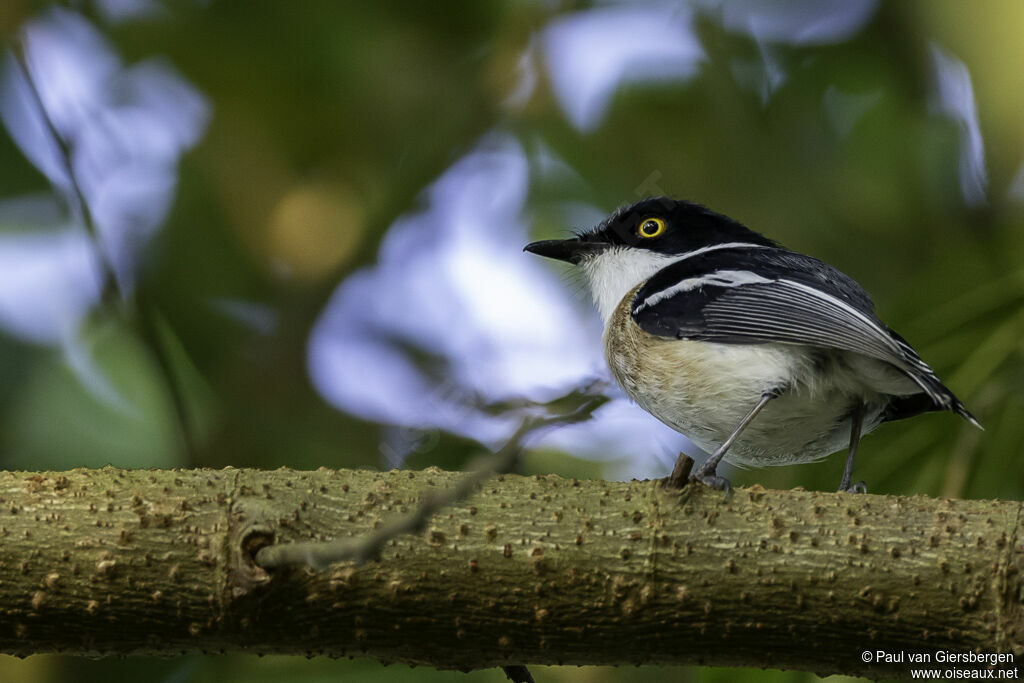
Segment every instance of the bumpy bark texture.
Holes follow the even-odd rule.
[[[467,499],[431,518],[423,535],[398,537],[386,546],[380,561],[316,572],[302,566],[265,572],[252,559],[265,544],[364,535],[395,515],[411,511],[425,493],[453,486],[460,474],[437,471],[130,471],[111,469],[0,474],[0,651],[7,653],[156,654],[234,650],[269,653],[351,655],[465,670],[502,664],[706,664],[795,668],[824,673],[906,676],[907,666],[862,661],[863,650],[1014,652],[1023,651],[1021,503],[739,489],[730,501],[702,487],[670,492],[654,482],[575,481],[552,476],[496,476]]]

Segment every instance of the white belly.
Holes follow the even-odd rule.
[[[816,460],[846,447],[850,437],[852,411],[859,403],[866,406],[862,434],[872,430],[878,423],[888,397],[863,383],[851,366],[874,360],[861,357],[853,365],[840,353],[796,345],[770,344],[747,345],[700,342],[657,337],[645,333],[629,319],[628,306],[620,306],[610,320],[604,336],[606,358],[613,375],[625,392],[643,408],[711,453],[728,437],[766,391],[785,389],[778,397],[769,402],[728,451],[725,460],[738,464],[757,466],[794,464]],[[823,375],[819,370],[822,362],[830,364],[831,371]]]

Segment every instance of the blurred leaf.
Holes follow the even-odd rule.
[[[35,366],[21,394],[5,418],[8,437],[6,466],[10,468],[58,470],[84,466],[99,467],[110,464],[122,467],[182,466],[179,438],[163,380],[134,334],[110,319],[87,324],[76,342],[90,358],[97,377],[112,393],[98,393],[88,388],[57,352],[51,353]]]

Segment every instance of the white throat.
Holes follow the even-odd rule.
[[[735,242],[705,246],[683,254],[665,255],[646,250],[624,246],[614,246],[584,260],[580,264],[586,274],[593,299],[606,325],[617,306],[628,293],[662,269],[672,264],[706,252],[732,248],[766,248],[767,245]]]
[[[592,296],[605,324],[606,324],[623,297],[663,268],[679,260],[683,255],[668,256],[641,249],[622,246],[615,246],[582,261],[581,265],[587,277]]]

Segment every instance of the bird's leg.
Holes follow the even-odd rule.
[[[759,401],[743,419],[729,436],[719,447],[690,477],[690,481],[698,481],[710,487],[721,490],[729,491],[731,487],[728,480],[715,474],[718,465],[730,447],[741,433],[753,420],[768,402],[779,395],[778,391],[764,392]]]
[[[861,402],[854,411],[851,417],[851,431],[847,457],[844,471],[839,489],[840,492],[861,493],[866,493],[866,484],[862,481],[852,485],[850,483],[852,476],[853,465],[861,434],[864,414],[864,406]]]
[[[508,680],[514,683],[534,683],[534,679],[526,666],[518,665],[509,665],[507,666],[503,666],[502,669]]]

